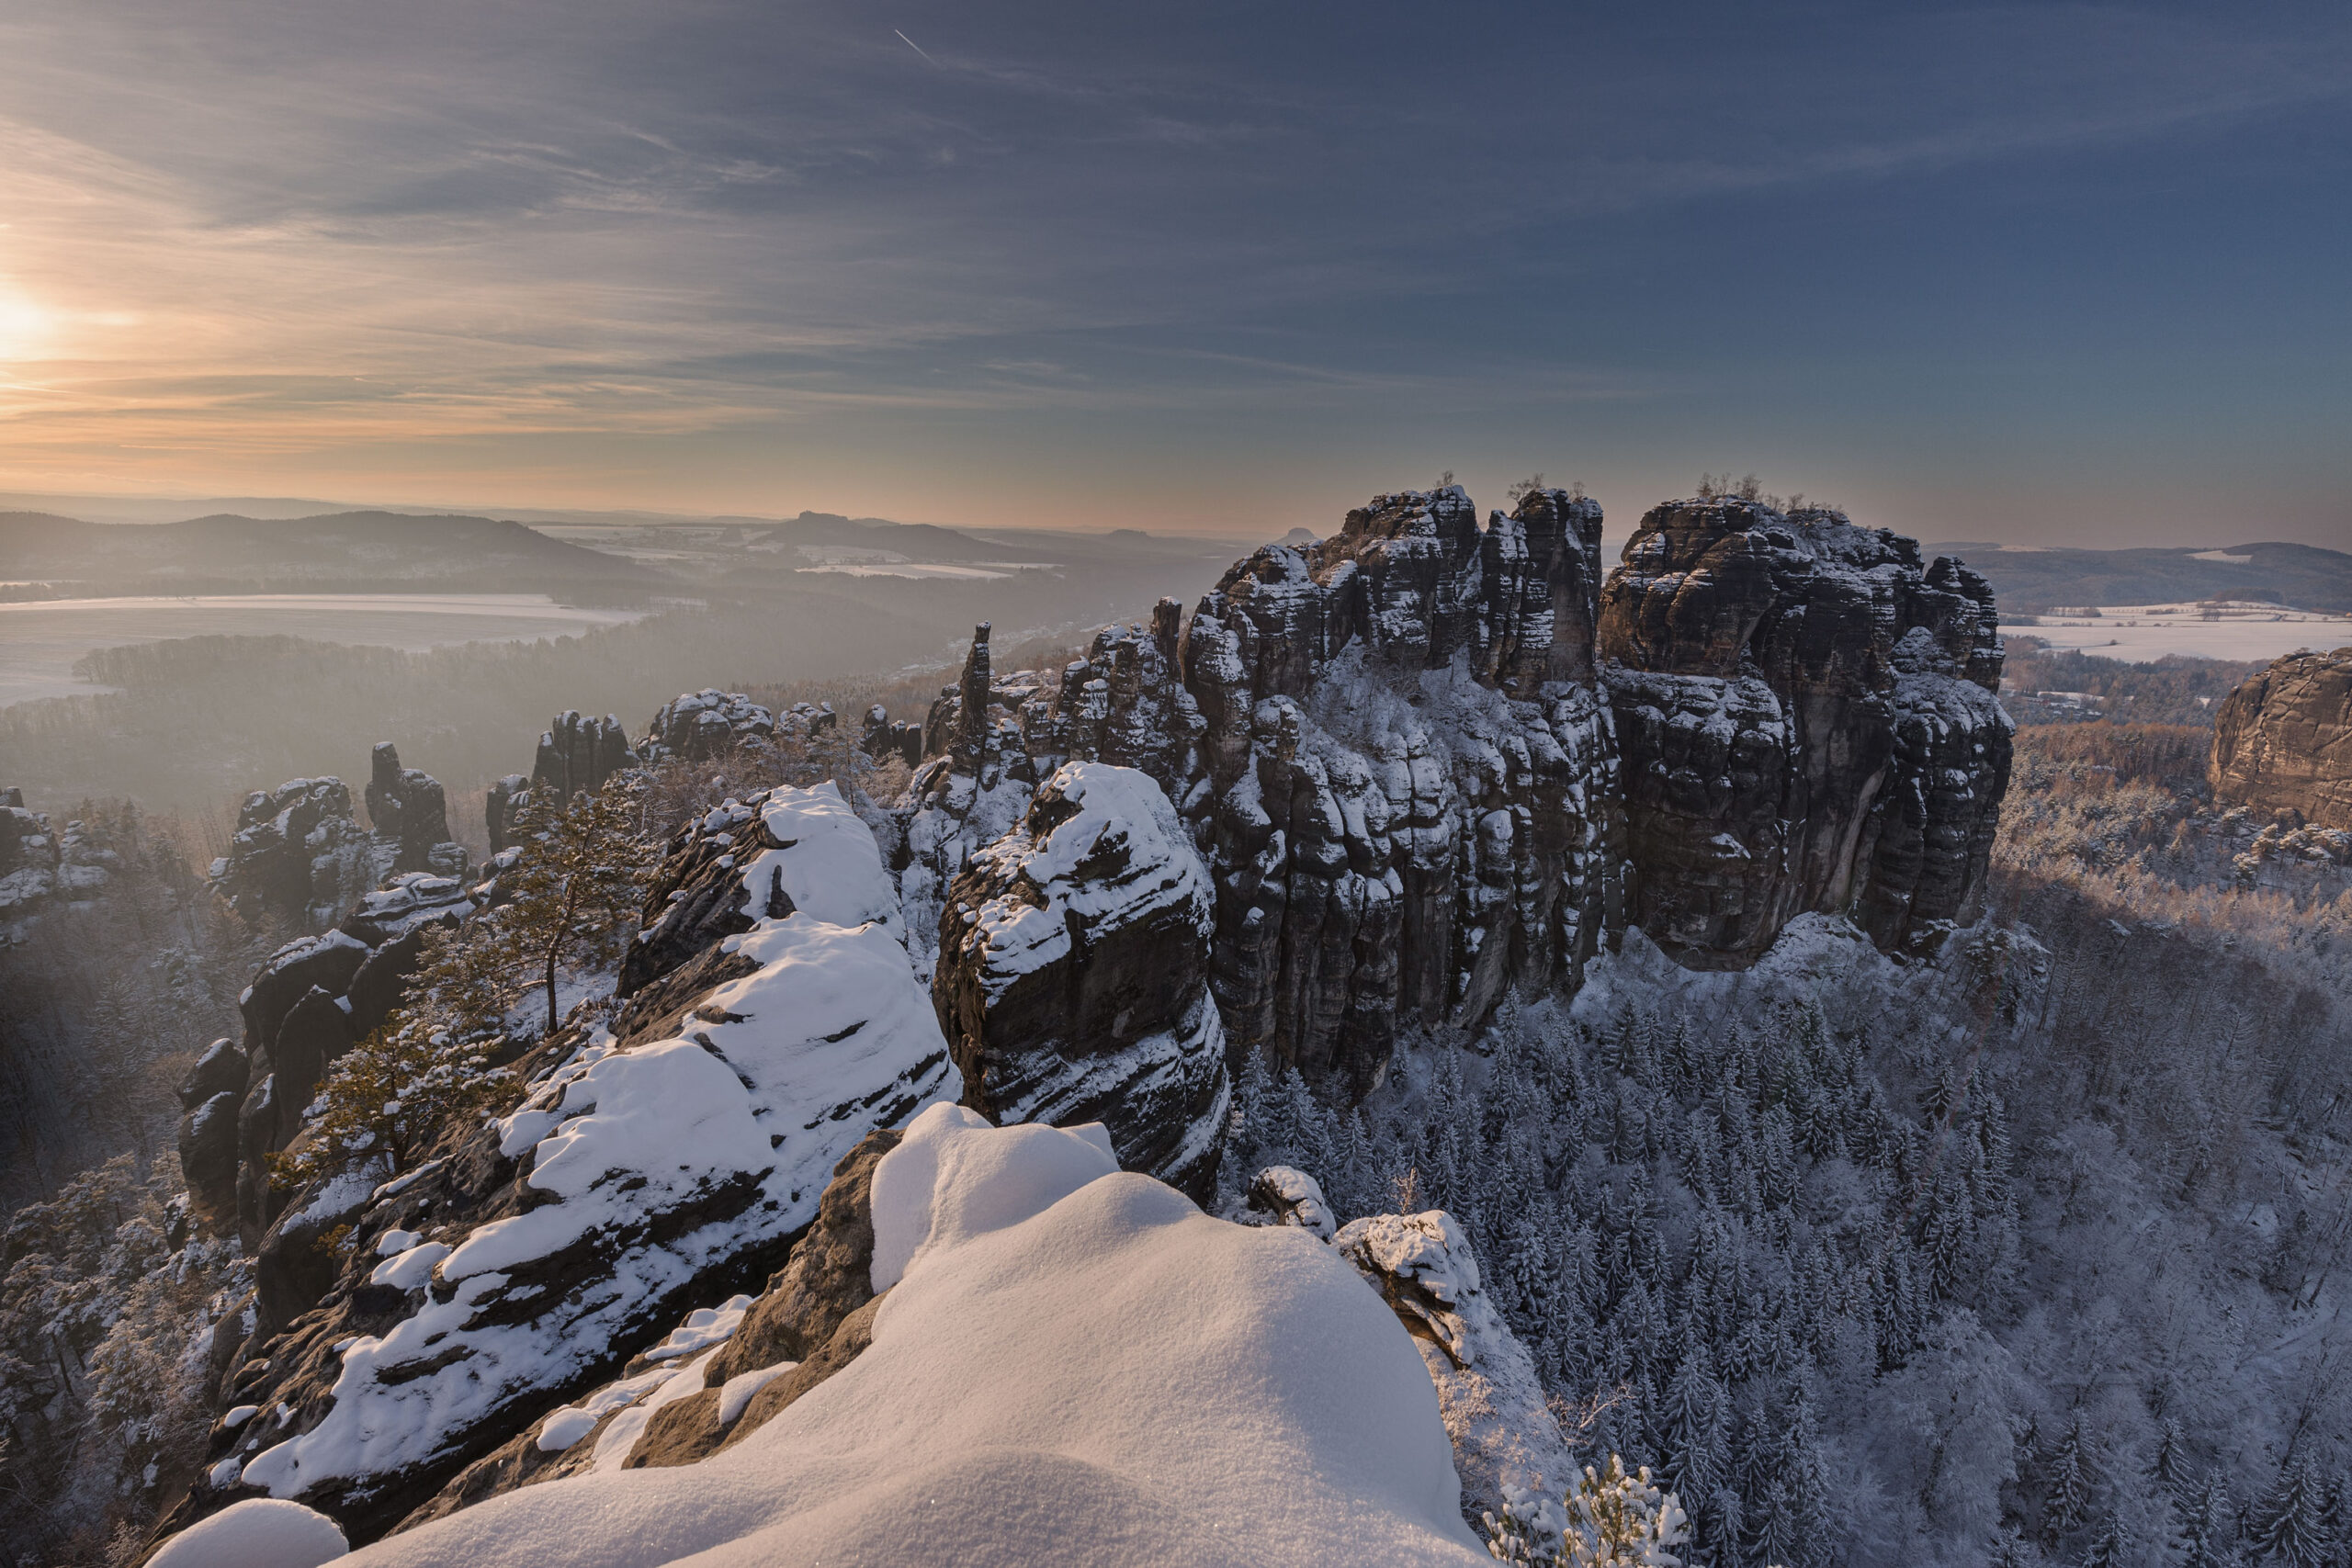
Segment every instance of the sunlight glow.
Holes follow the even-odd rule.
[[[0,290],[0,361],[28,359],[45,344],[52,330],[53,319],[48,311],[20,295]]]

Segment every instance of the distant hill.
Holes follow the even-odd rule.
[[[565,588],[650,586],[659,579],[641,566],[549,537],[518,523],[478,517],[362,511],[287,519],[220,514],[161,524],[103,524],[40,513],[0,513],[0,579],[50,581],[118,592],[220,591],[225,588],[392,587],[551,592]]]
[[[1929,554],[1959,555],[1993,584],[2005,615],[2031,615],[2060,605],[2165,604],[2213,599],[2268,600],[2301,608],[2352,613],[2352,554],[2298,543],[2261,542],[2216,548],[2005,549],[1995,544],[1951,541],[1927,546]]]

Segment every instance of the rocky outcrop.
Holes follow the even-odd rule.
[[[1980,577],[1946,557],[1924,566],[1913,542],[1820,510],[1784,515],[1752,502],[1699,501],[1659,506],[1645,517],[1604,592],[1599,641],[1623,759],[1629,857],[1636,869],[1631,919],[1678,959],[1695,967],[1745,967],[1802,911],[1849,909],[1882,947],[1914,946],[1976,916],[2008,765],[2010,725],[1995,699],[2001,659],[1991,592]]]
[[[646,762],[670,758],[697,761],[716,756],[740,746],[773,740],[775,731],[775,715],[742,694],[707,690],[680,695],[662,706],[651,718],[646,738],[637,750]]]
[[[2233,692],[2216,715],[2209,776],[2217,801],[2295,826],[2352,830],[2352,647],[2324,653],[2300,652],[2282,657]]]
[[[427,773],[401,767],[392,742],[375,746],[365,799],[374,831],[361,829],[354,817],[349,790],[340,778],[298,779],[246,797],[229,853],[213,862],[209,874],[215,890],[245,918],[325,931],[388,879],[413,873],[458,882],[469,870],[467,849],[448,837],[444,787]]]
[[[996,1122],[1104,1123],[1123,1168],[1147,1172],[1204,1201],[1213,1187],[1231,1091],[1222,1027],[1208,986],[1213,900],[1208,874],[1160,785],[1135,769],[1086,761],[1065,763],[1039,786],[1020,821],[1002,838],[974,852],[946,897],[932,995],[964,1080],[964,1102]]]
[[[392,741],[378,742],[372,752],[370,778],[364,793],[370,826],[379,843],[391,852],[391,870],[401,873],[428,872],[456,877],[465,874],[467,857],[464,847],[451,840],[447,827],[445,793],[439,782],[420,770],[402,768]]]
[[[357,1540],[381,1534],[554,1405],[609,1382],[671,1324],[765,1279],[819,1213],[820,1194],[866,1135],[958,1090],[944,1042],[899,941],[895,897],[871,833],[829,785],[723,804],[682,833],[662,886],[725,886],[703,909],[707,946],[670,969],[655,963],[635,976],[614,1027],[562,1033],[517,1067],[528,1083],[522,1103],[490,1129],[447,1128],[425,1166],[374,1189],[311,1190],[277,1215],[279,1261],[264,1270],[290,1303],[265,1311],[231,1378],[237,1400],[288,1412],[266,1428],[217,1432],[211,1472],[174,1525],[262,1491],[331,1512]],[[302,1008],[358,980],[369,949],[341,932],[280,956],[249,998],[248,1024],[276,1050]],[[359,1255],[340,1254],[323,1295],[280,1325],[291,1304],[320,1286],[318,1238],[343,1228]],[[689,1361],[654,1369],[679,1399],[699,1391],[704,1348]],[[278,1125],[280,1100],[247,1098],[255,1126]],[[749,923],[707,919],[731,898]],[[681,903],[662,893],[649,912],[654,925]],[[663,990],[693,971],[691,990]]]
[[[528,786],[552,790],[558,804],[567,803],[576,795],[599,791],[615,773],[639,765],[639,758],[628,744],[621,721],[610,715],[599,718],[569,710],[555,716],[540,738]],[[493,838],[492,852],[506,846],[503,839]],[[517,793],[509,776],[507,796]]]
[[[376,840],[355,819],[349,790],[339,778],[290,780],[273,790],[253,792],[243,805],[228,854],[213,861],[209,875],[215,888],[242,914],[252,919],[269,919],[323,930],[377,884],[387,866],[380,866]]]
[[[200,1056],[176,1090],[184,1113],[178,1128],[177,1146],[193,1216],[214,1235],[232,1235],[236,1229],[239,1168],[239,1112],[248,1084],[248,1058],[230,1038],[216,1040]]]
[[[1409,1215],[1385,1214],[1356,1219],[1340,1228],[1330,1243],[1376,1290],[1412,1337],[1435,1385],[1462,1484],[1462,1510],[1466,1520],[1503,1512],[1507,1494],[1549,1495],[1563,1493],[1577,1472],[1557,1420],[1550,1411],[1530,1351],[1509,1328],[1483,1289],[1476,1259],[1458,1224],[1442,1210]]]

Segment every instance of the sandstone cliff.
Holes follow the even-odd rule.
[[[1210,870],[1215,899],[1210,982],[1233,1050],[1267,1049],[1331,1094],[1357,1099],[1382,1078],[1400,1027],[1476,1027],[1508,993],[1579,983],[1583,964],[1630,922],[1692,968],[1744,967],[1800,912],[1847,912],[1886,949],[1920,949],[1977,914],[2009,759],[2010,724],[1994,698],[2001,660],[1990,589],[1963,565],[1833,513],[1716,500],[1668,503],[1647,514],[1604,587],[1597,503],[1540,489],[1481,526],[1461,489],[1377,496],[1325,541],[1267,547],[1234,567],[1190,615],[1164,601],[1148,626],[1108,627],[1067,671],[994,672],[982,626],[961,680],[932,705],[897,853],[917,954],[968,857],[1011,830],[1037,780],[1069,759],[1111,761],[1148,774],[1174,803]]]
[[[2324,653],[2300,652],[2282,658],[2233,692],[2217,713],[2209,776],[2217,800],[2268,818],[2290,812],[2302,823],[2324,829],[2352,829],[2352,647]]]

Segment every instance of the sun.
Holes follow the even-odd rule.
[[[29,358],[48,342],[55,322],[50,312],[29,299],[10,290],[0,289],[0,361]]]

